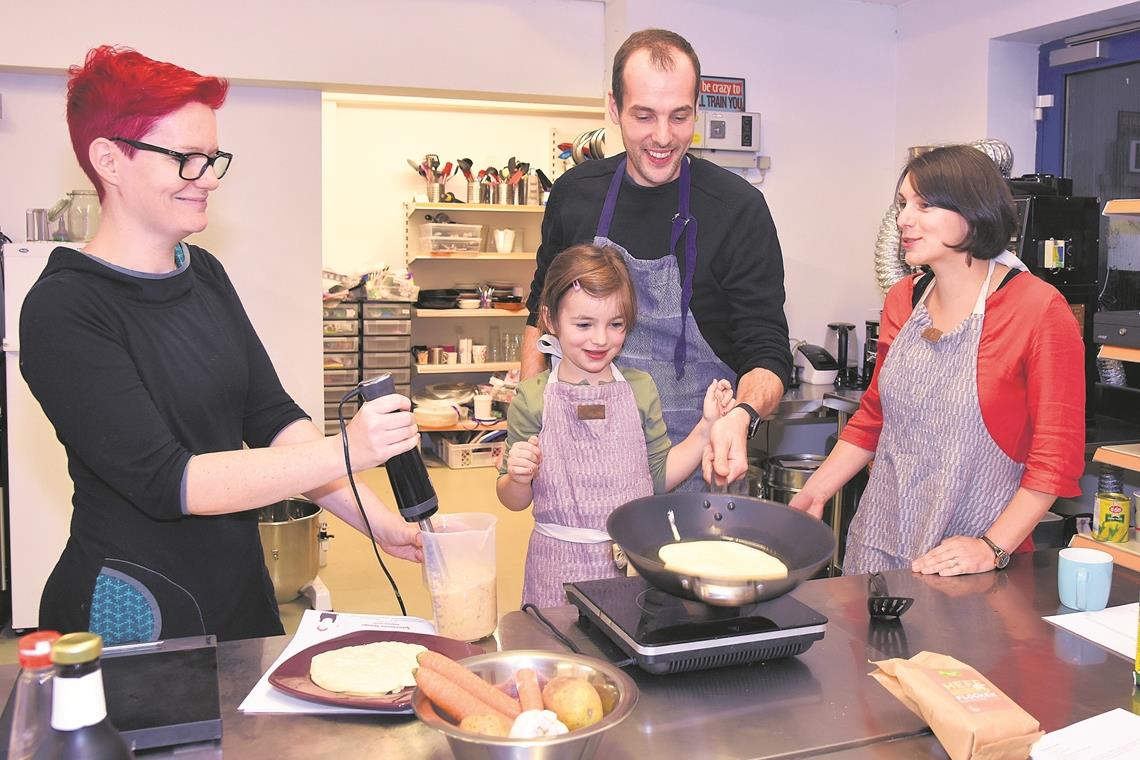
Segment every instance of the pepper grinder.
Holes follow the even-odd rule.
[[[851,377],[850,369],[848,365],[848,354],[849,332],[855,328],[855,324],[844,322],[828,323],[828,328],[837,332],[837,363],[839,367],[834,383],[837,388],[859,387],[860,383]]]

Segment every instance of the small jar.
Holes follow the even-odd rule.
[[[69,205],[67,211],[67,228],[71,241],[80,242],[88,241],[95,235],[101,220],[101,209],[97,193],[93,190],[75,190],[68,193]]]

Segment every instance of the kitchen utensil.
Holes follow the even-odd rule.
[[[829,329],[836,331],[837,335],[837,355],[836,359],[838,370],[834,383],[837,388],[856,387],[860,385],[857,378],[853,378],[848,363],[848,351],[850,332],[855,328],[854,324],[845,322],[834,322],[827,325]]]
[[[360,646],[383,641],[392,641],[419,645],[452,658],[459,659],[482,653],[483,649],[475,645],[440,636],[399,631],[359,630],[342,636],[326,640],[302,650],[283,662],[269,674],[268,682],[283,693],[311,702],[369,710],[384,714],[411,715],[414,686],[393,694],[370,696],[361,696],[325,690],[314,683],[309,676],[312,659],[318,654],[349,646]]]
[[[265,560],[278,604],[288,602],[300,595],[301,589],[316,578],[319,572],[320,526],[321,507],[306,499],[293,498],[257,509],[259,532]]]
[[[811,576],[830,559],[835,547],[835,537],[827,525],[805,513],[777,503],[740,495],[682,492],[644,497],[619,506],[607,519],[607,530],[614,541],[622,547],[631,563],[649,583],[669,593],[718,606],[737,606],[780,596]],[[657,556],[660,548],[675,541],[667,513],[674,512],[674,523],[682,540],[736,540],[771,553],[788,567],[788,577],[774,580],[729,581],[685,575],[667,569]]]
[[[413,694],[412,703],[416,716],[426,725],[445,734],[456,760],[589,760],[596,754],[604,734],[627,718],[632,712],[638,700],[638,687],[630,676],[614,665],[597,659],[576,654],[533,650],[509,650],[470,657],[463,660],[463,665],[492,684],[512,684],[515,672],[523,668],[533,669],[542,685],[556,676],[572,676],[587,679],[604,698],[605,715],[599,722],[563,735],[536,739],[513,739],[485,736],[461,730],[451,721],[443,717],[418,688]]]
[[[869,614],[876,618],[898,618],[912,606],[914,599],[909,597],[890,596],[885,578],[878,571],[870,575],[868,579],[868,594],[867,605]]]
[[[540,185],[541,190],[544,192],[548,192],[551,188],[553,183],[541,169],[535,169],[535,173]]]

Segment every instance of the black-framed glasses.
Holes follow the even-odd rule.
[[[140,150],[155,152],[167,155],[179,161],[179,175],[181,179],[188,181],[194,181],[202,177],[208,167],[213,166],[216,177],[220,180],[226,174],[233,158],[233,154],[227,152],[219,151],[212,156],[202,153],[184,153],[138,141],[120,137],[114,137],[110,140],[124,143]]]

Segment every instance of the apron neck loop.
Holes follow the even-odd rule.
[[[596,236],[608,238],[616,207],[616,203],[622,182],[625,176],[627,158],[623,157],[616,169],[607,192],[596,232]]]
[[[680,334],[674,349],[674,366],[677,380],[683,378],[685,367],[687,342],[686,338],[687,318],[693,291],[693,279],[697,254],[696,241],[698,224],[696,219],[690,215],[690,196],[691,192],[690,159],[685,155],[681,163],[678,192],[678,212],[673,216],[670,243],[670,255],[674,255],[678,241],[684,235],[684,245],[680,326]]]

